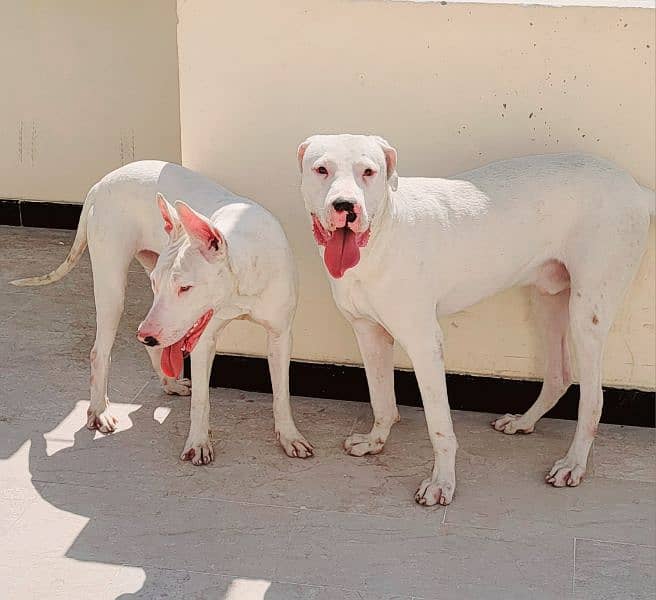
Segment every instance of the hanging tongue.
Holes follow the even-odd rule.
[[[164,374],[168,377],[177,379],[181,372],[183,367],[183,350],[184,338],[172,345],[164,348],[161,358],[161,368]]]
[[[341,278],[348,269],[354,267],[359,262],[360,256],[360,251],[356,239],[356,234],[346,226],[335,230],[330,238],[327,242],[324,254],[324,261],[331,275],[335,278]]]

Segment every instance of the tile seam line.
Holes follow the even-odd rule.
[[[576,589],[576,551],[577,539],[575,536],[573,539],[573,559],[572,582],[572,594],[574,597]]]
[[[609,544],[629,546],[639,547],[643,548],[652,549],[656,550],[656,546],[653,546],[645,544],[641,544],[629,542],[616,541],[610,540],[602,540],[590,538],[580,537],[577,536],[573,539],[576,541],[585,541],[598,543],[605,544]]]
[[[131,400],[130,403],[133,404],[146,388],[147,387],[148,387],[152,380],[148,380],[143,385],[136,394]],[[143,409],[143,404],[142,407]]]

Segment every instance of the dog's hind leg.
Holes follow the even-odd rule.
[[[91,257],[94,283],[94,293],[96,308],[96,338],[90,356],[91,369],[90,382],[90,404],[87,425],[88,429],[97,429],[104,433],[115,431],[117,419],[110,411],[108,393],[108,375],[111,351],[123,309],[127,274],[132,255],[124,251],[116,250],[121,246],[112,244],[114,252],[108,251],[108,239],[103,239],[102,246],[96,243],[92,235],[89,240],[89,249]]]
[[[610,231],[597,228],[590,230],[578,230],[569,250],[570,256],[568,267],[571,277],[571,287],[569,308],[571,336],[576,356],[580,383],[580,395],[577,426],[574,437],[566,456],[556,462],[546,477],[547,482],[556,487],[577,486],[585,474],[589,452],[595,438],[603,407],[602,376],[602,363],[604,346],[617,310],[638,267],[644,250],[649,221],[641,215],[628,214],[612,220]]]
[[[579,415],[574,439],[566,456],[556,462],[547,476],[547,481],[556,487],[575,486],[579,484],[586,470],[588,455],[596,433],[603,406],[602,383],[602,361],[604,344],[611,325],[615,306],[611,306],[600,298],[598,290],[584,290],[577,286],[572,291],[571,305],[572,337],[579,370],[580,386]]]
[[[274,429],[277,439],[287,455],[296,458],[306,458],[312,456],[314,451],[313,447],[298,430],[294,421],[291,409],[289,387],[289,374],[291,351],[291,323],[287,323],[285,328],[280,331],[267,326],[267,356],[272,385],[273,397]]]
[[[536,401],[523,415],[507,414],[491,422],[494,428],[507,434],[513,434],[518,432],[527,433],[533,432],[536,422],[556,404],[571,384],[571,372],[567,336],[569,321],[569,304],[570,290],[566,289],[552,295],[534,286],[533,303],[539,326],[538,334],[543,341],[544,349],[544,376],[542,388]]]

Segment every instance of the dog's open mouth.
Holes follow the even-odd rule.
[[[314,236],[317,243],[325,247],[324,256],[324,262],[331,276],[336,279],[341,278],[348,269],[357,265],[360,259],[360,248],[366,246],[369,240],[370,230],[359,233],[354,232],[350,227],[350,222],[347,218],[345,225],[332,231],[325,229],[316,215],[312,215]]]
[[[196,321],[182,338],[173,344],[164,348],[161,358],[161,368],[163,372],[167,377],[178,378],[183,368],[184,357],[190,353],[194,348],[203,332],[213,315],[213,310],[211,309],[205,313]]]

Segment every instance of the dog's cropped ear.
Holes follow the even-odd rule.
[[[192,209],[185,203],[181,201],[176,201],[175,207],[182,226],[192,242],[200,251],[203,257],[209,262],[214,262],[225,257],[227,253],[227,248],[225,239],[218,229],[211,224],[209,220]]]
[[[313,140],[314,135],[313,137],[308,137],[305,141],[300,144],[297,150],[297,158],[299,170],[302,174],[303,170],[303,161],[305,153],[308,147]]]
[[[162,194],[158,192],[156,196],[158,205],[164,224],[164,231],[170,235],[176,228],[177,220],[175,211],[167,201]]]
[[[384,152],[386,162],[387,176],[388,184],[393,191],[396,191],[398,186],[398,177],[396,169],[397,163],[397,151],[383,138],[379,136],[375,136],[377,142]]]

